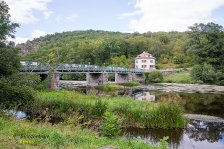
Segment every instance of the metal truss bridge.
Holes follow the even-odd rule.
[[[35,62],[21,61],[21,66],[20,71],[22,72],[29,73],[48,74],[50,70],[51,71],[55,71],[57,73],[64,73],[62,74],[69,73],[122,73],[126,74],[128,73],[139,74],[143,74],[144,71],[142,69],[130,68],[117,67],[105,66],[90,65],[76,64],[52,64]]]

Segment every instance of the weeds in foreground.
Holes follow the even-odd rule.
[[[25,148],[29,149],[38,148],[47,148],[51,149],[58,148],[75,148],[84,149],[89,148],[96,149],[100,147],[107,146],[113,146],[119,148],[150,149],[148,148],[156,149],[160,149],[160,146],[153,146],[148,144],[143,141],[139,140],[131,140],[127,141],[126,139],[120,138],[114,138],[112,139],[104,137],[100,137],[98,136],[90,130],[86,129],[81,129],[78,127],[71,127],[73,124],[73,119],[70,124],[70,122],[52,126],[45,123],[37,124],[39,123],[32,123],[25,121],[13,120],[15,119],[0,117],[0,144],[1,148]],[[75,122],[78,118],[75,118]]]

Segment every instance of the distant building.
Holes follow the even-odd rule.
[[[142,69],[148,71],[146,70],[151,70],[155,69],[155,59],[152,55],[147,52],[144,51],[144,52],[138,55],[135,59],[135,68],[137,68]]]

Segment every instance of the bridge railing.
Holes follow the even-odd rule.
[[[143,73],[143,70],[140,69],[130,68],[117,67],[105,66],[90,65],[76,64],[53,64],[34,62],[29,62],[21,61],[21,68],[20,70],[24,72],[32,72],[41,73],[48,72],[52,70],[55,70],[59,72],[60,73],[79,73],[90,72],[95,73],[99,72],[116,73]]]

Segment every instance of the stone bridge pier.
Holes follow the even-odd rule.
[[[54,90],[59,90],[60,88],[60,74],[56,72],[53,72],[48,74],[49,78],[48,83],[48,88]]]
[[[143,83],[144,81],[144,74],[133,74],[133,80],[136,81]]]
[[[86,76],[87,86],[97,86],[102,85],[108,82],[108,73],[86,73]]]
[[[41,81],[47,80],[46,87],[48,87],[50,89],[55,90],[59,90],[60,88],[60,74],[57,72],[50,72],[47,74],[48,73],[44,74],[40,74],[40,77]]]
[[[115,83],[119,84],[126,83],[132,81],[132,73],[115,73]]]

